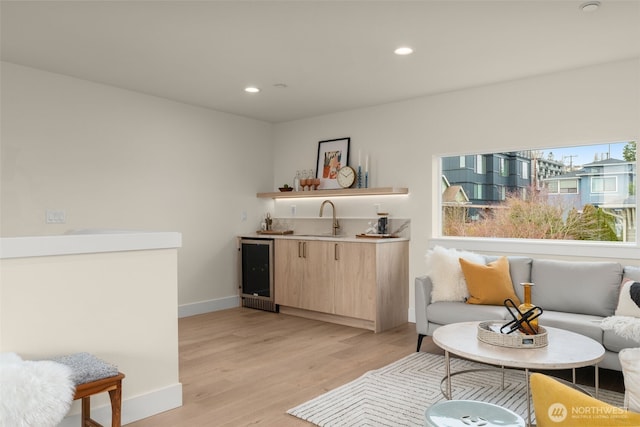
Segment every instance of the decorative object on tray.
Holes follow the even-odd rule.
[[[530,335],[534,335],[538,333],[539,327],[537,323],[537,319],[543,312],[542,308],[528,304],[521,304],[519,308],[511,299],[505,299],[504,304],[513,320],[505,324],[501,330],[501,332],[509,334],[518,330],[523,333]],[[529,308],[525,311],[520,310],[524,305],[527,308]],[[525,302],[526,300],[526,294],[525,296]]]
[[[388,218],[389,214],[387,213],[378,213],[377,230],[379,234],[387,234]]]
[[[523,315],[519,313],[527,313],[533,309],[538,308],[531,303],[531,287],[535,284],[529,282],[519,283],[524,289],[524,301],[518,308],[519,318],[523,318]],[[528,319],[525,324],[520,324],[520,330],[528,334],[538,334],[538,322],[537,318],[543,312],[540,308],[540,312],[535,316]]]
[[[270,213],[266,213],[265,218],[261,225],[261,230],[266,231],[271,231],[272,229],[273,220]]]
[[[532,335],[525,334],[516,328],[512,333],[504,333],[500,331],[505,327],[502,320],[490,321],[482,322],[478,325],[477,336],[479,340],[488,344],[512,348],[538,348],[548,346],[548,338],[546,329],[540,326],[538,334]]]
[[[282,192],[286,192],[293,191],[293,187],[289,187],[288,184],[286,184],[282,187],[279,187],[279,191]]]

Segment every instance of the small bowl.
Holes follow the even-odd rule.
[[[281,187],[279,188],[280,192],[288,192],[293,190],[293,187]]]

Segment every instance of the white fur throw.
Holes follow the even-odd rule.
[[[640,342],[640,318],[625,316],[611,316],[604,318],[601,322],[601,328],[604,330],[613,330],[618,335],[624,338],[631,339]]]
[[[72,403],[75,392],[75,387],[71,379],[71,369],[64,365],[50,361],[24,361],[14,353],[2,353],[0,357],[0,414],[0,427],[53,427],[59,424],[67,413]]]
[[[454,249],[449,249],[436,245],[433,249],[428,251],[426,255],[427,274],[431,279],[432,283],[431,302],[444,301],[464,301],[469,295],[466,282],[459,262],[459,258],[463,258],[468,261],[480,264],[485,264],[485,260],[484,256],[470,252],[461,251]]]

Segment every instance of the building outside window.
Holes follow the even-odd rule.
[[[591,192],[594,193],[617,192],[617,177],[614,176],[610,177],[599,177],[595,176],[591,178]]]
[[[472,196],[467,200],[447,204],[448,216],[441,215],[441,236],[534,239],[582,240],[625,243],[637,242],[637,199],[636,146],[635,141],[590,146],[570,147],[558,147],[542,150],[527,150],[516,152],[488,153],[441,158],[442,181]],[[474,169],[462,169],[462,157],[475,159]],[[509,164],[514,165],[513,174],[509,173]]]
[[[485,169],[484,156],[482,155],[476,155],[475,164],[475,173],[479,174],[483,174],[485,173]]]

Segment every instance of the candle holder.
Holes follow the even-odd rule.
[[[362,188],[362,170],[360,165],[359,164],[357,171],[357,188]]]

